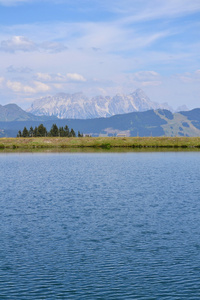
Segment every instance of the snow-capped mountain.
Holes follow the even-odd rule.
[[[74,119],[86,119],[102,117],[107,117],[118,114],[122,114],[132,112],[147,111],[145,110],[156,109],[161,108],[170,110],[171,108],[166,104],[161,105],[150,100],[141,89],[138,89],[132,93],[128,95],[118,94],[114,97],[106,96],[97,96],[92,98],[88,98],[82,93],[69,94],[61,93],[57,94],[53,96],[44,97],[40,99],[34,101],[30,108],[26,111],[38,116],[44,115],[49,116],[55,116],[61,119],[69,118]]]
[[[178,107],[175,112],[188,111],[189,111],[189,109],[186,105],[182,105]]]

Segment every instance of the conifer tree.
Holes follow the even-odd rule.
[[[38,127],[37,132],[37,136],[41,137],[45,137],[47,135],[47,131],[45,127],[44,128],[43,124],[40,124]]]
[[[25,126],[22,133],[23,138],[24,137],[28,137],[29,136],[29,132]]]
[[[35,128],[33,131],[33,137],[37,137],[37,133],[38,129],[36,125]]]
[[[75,132],[72,128],[69,135],[71,137],[76,137],[76,136]]]
[[[83,133],[81,134],[79,130],[78,132],[78,137],[83,137]]]
[[[69,133],[70,134],[68,126],[66,125],[64,128],[64,135],[65,137],[69,137]]]
[[[21,137],[22,135],[21,129],[20,131],[19,129],[17,136],[17,137]]]
[[[60,137],[64,137],[65,135],[65,131],[63,127],[59,127],[59,135]]]
[[[59,135],[59,133],[58,128],[56,124],[53,124],[50,131],[50,136],[55,137]]]
[[[32,137],[33,137],[33,127],[31,126],[29,130],[29,136]]]

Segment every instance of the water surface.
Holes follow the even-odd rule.
[[[200,159],[200,152],[169,152],[153,153],[118,153],[72,154],[67,153],[53,154],[0,154],[0,299],[200,299],[200,177],[199,173]]]

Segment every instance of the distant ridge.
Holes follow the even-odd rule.
[[[79,131],[85,134],[95,136],[103,135],[104,136],[138,136],[142,137],[159,136],[172,136],[176,137],[187,136],[200,136],[200,108],[185,112],[173,113],[168,110],[162,109],[154,110],[150,110],[143,112],[134,112],[125,114],[121,114],[106,118],[82,119],[43,119],[33,120],[29,119],[25,121],[0,122],[0,137],[9,136],[16,137],[18,130],[23,130],[24,126],[28,128],[37,126],[42,123],[49,131],[53,123],[56,123],[58,127],[67,125],[75,130],[76,134]]]
[[[39,117],[27,112],[20,108],[18,105],[14,104],[8,104],[4,106],[0,105],[0,122],[4,122],[19,121],[40,121],[49,119],[53,119],[45,116]],[[56,117],[53,118],[56,119]]]
[[[118,94],[113,97],[107,96],[97,96],[92,98],[88,98],[82,93],[69,94],[61,93],[54,96],[50,96],[35,100],[31,106],[31,107],[26,111],[39,116],[45,115],[48,116],[55,116],[61,119],[71,118],[72,119],[89,119],[103,117],[109,117],[114,115],[127,113],[132,112],[138,112],[145,111],[153,109],[154,110],[159,108],[164,109],[172,109],[166,104],[159,104],[151,101],[147,96],[141,89],[138,89],[132,93],[128,95]]]

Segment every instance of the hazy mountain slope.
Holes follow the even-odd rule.
[[[5,122],[14,121],[25,121],[30,120],[34,121],[41,120],[46,120],[50,118],[45,116],[42,117],[36,116],[21,109],[18,105],[14,104],[9,104],[4,106],[0,105],[0,121],[2,122],[7,121]]]
[[[158,110],[156,113],[162,118],[167,121],[167,124],[162,125],[163,130],[164,129],[166,137],[167,136],[200,136],[200,109],[193,109],[195,110],[181,112],[172,114],[170,111],[168,114],[168,118],[167,120],[165,115],[164,115],[162,110]],[[169,118],[169,114],[170,112],[170,116]]]
[[[127,136],[194,136],[200,136],[200,130],[199,126],[200,122],[200,109],[191,111],[172,114],[170,111],[160,109],[155,111],[151,110],[143,112],[136,112],[125,114],[117,115],[107,118],[85,119],[65,119],[47,120],[42,122],[49,131],[53,123],[56,123],[58,127],[67,125],[72,128],[77,132],[80,131],[86,134],[97,136],[101,134],[111,135],[115,136],[119,134],[124,134]],[[0,122],[0,136],[16,136],[18,131],[23,129],[25,125],[28,128],[38,126],[42,121],[30,121],[9,122]]]
[[[0,120],[3,121],[20,121],[25,120],[23,121],[30,119],[30,115],[15,104],[9,104],[4,106],[0,105]]]
[[[166,108],[170,109],[166,104],[160,105],[151,101],[144,93],[141,89],[137,89],[136,91],[129,95],[119,94],[113,97],[105,96],[97,96],[90,99],[85,96],[81,93],[71,94],[64,94],[64,93],[46,97],[36,100],[27,111],[39,116],[43,115],[50,116],[56,116],[61,119],[65,118],[82,119],[86,119],[102,117],[107,117],[119,114],[130,113],[128,112],[146,111],[151,109]]]
[[[199,129],[200,129],[200,108],[197,108],[190,111],[186,111],[182,112],[179,113],[181,114],[186,117],[187,117],[187,119],[191,121],[192,125]]]

